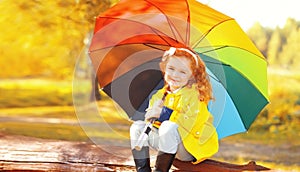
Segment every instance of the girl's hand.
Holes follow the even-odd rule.
[[[159,118],[162,108],[163,103],[162,100],[159,100],[155,102],[154,103],[151,109],[147,109],[146,111],[147,111],[145,115],[145,119],[148,120],[152,118]]]
[[[159,118],[161,110],[161,108],[152,108],[150,109],[146,112],[145,117],[146,120],[150,120],[152,118],[157,118],[155,119]]]

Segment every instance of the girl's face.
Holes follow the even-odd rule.
[[[192,77],[192,71],[190,65],[190,60],[184,57],[182,57],[170,56],[166,64],[165,72],[164,77],[165,81],[169,86],[171,91],[174,91],[186,85],[191,77]]]

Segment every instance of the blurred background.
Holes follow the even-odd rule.
[[[100,92],[97,86],[87,53],[87,48],[92,34],[96,16],[117,2],[117,0],[58,0],[52,1],[30,0],[20,0],[16,1],[6,0],[0,0],[0,134],[21,135],[43,138],[76,141],[95,141],[90,138],[101,138],[102,144],[109,143],[126,143],[129,136],[128,132],[130,121],[126,120],[120,109],[110,99]],[[243,144],[250,149],[248,145],[253,145],[259,148],[255,160],[271,168],[300,171],[300,62],[300,20],[291,16],[285,17],[285,23],[269,26],[258,21],[244,27],[244,30],[265,56],[268,62],[268,75],[270,102],[258,116],[248,132],[229,137],[221,141],[228,152],[219,153],[215,158],[235,162],[249,161],[249,156],[232,150],[229,145]],[[81,105],[90,102],[97,105],[97,109],[93,106],[87,105],[79,110],[74,108],[74,99]],[[111,130],[91,126],[102,126],[109,122]],[[208,1],[207,4],[213,6],[218,1]],[[277,21],[275,16],[270,16],[269,20]],[[265,150],[264,155],[260,154],[259,150]],[[97,114],[98,110],[101,114],[101,120]],[[111,134],[113,130],[119,134]],[[270,9],[273,4],[269,4]]]

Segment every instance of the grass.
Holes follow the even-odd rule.
[[[0,122],[0,127],[2,131],[8,134],[12,134],[28,136],[41,138],[50,139],[68,140],[71,141],[88,141],[89,139],[85,133],[81,128],[79,125],[75,125],[55,124],[35,123],[13,122]]]
[[[1,95],[0,100],[0,108],[15,107],[20,107],[43,106],[61,106],[72,105],[72,82],[68,81],[42,80],[44,79],[21,79],[17,80],[0,80],[0,91]]]
[[[4,108],[0,109],[0,117],[39,117],[56,118],[73,119],[74,117],[75,111],[73,106],[39,106],[35,107],[28,107],[20,108],[22,107],[14,108]]]

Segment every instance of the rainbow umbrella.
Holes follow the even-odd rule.
[[[219,137],[222,138],[233,134],[247,131],[259,113],[268,102],[267,77],[267,64],[264,57],[247,36],[234,19],[196,1],[192,0],[162,1],[158,0],[121,0],[120,2],[97,17],[93,36],[89,50],[89,54],[99,79],[100,87],[115,101],[120,105],[132,120],[143,119],[149,99],[154,92],[163,86],[163,80],[158,64],[164,51],[172,47],[186,47],[192,49],[199,54],[206,64],[212,86],[215,100],[211,101],[208,108],[214,116],[214,121]]]

